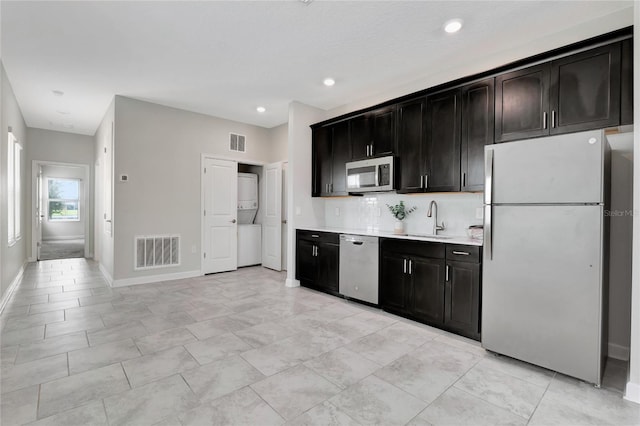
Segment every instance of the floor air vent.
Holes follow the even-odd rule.
[[[154,236],[135,236],[135,269],[138,270],[176,266],[180,264],[180,237],[177,235],[158,235]]]
[[[230,142],[229,146],[231,151],[241,152],[245,152],[246,150],[246,137],[243,135],[238,134],[230,133]]]

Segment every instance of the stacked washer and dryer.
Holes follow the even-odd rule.
[[[253,173],[238,173],[238,205],[237,209],[238,223],[237,229],[238,233],[237,247],[238,251],[237,262],[238,267],[262,264],[261,233],[261,224],[254,224],[258,209],[258,175]]]

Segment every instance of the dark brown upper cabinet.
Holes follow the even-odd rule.
[[[551,63],[550,134],[556,134],[580,131],[620,125],[620,94],[621,58],[620,43],[614,43],[556,60]]]
[[[621,124],[624,125],[633,124],[633,39],[628,39],[623,41],[622,40],[621,73]]]
[[[312,133],[312,196],[334,196],[347,195],[346,186],[346,162],[350,161],[351,155],[351,150],[349,134],[349,121],[343,121],[332,125],[315,128]]]
[[[496,76],[495,131],[495,142],[501,142],[557,134],[581,131],[620,125],[621,43],[613,43],[521,70]]]
[[[351,128],[351,141],[352,159],[356,160],[393,154],[395,150],[396,133],[395,130],[395,124],[396,105],[377,109],[355,117],[350,120]]]
[[[548,63],[496,76],[495,87],[495,142],[502,142],[548,135],[549,89],[549,78],[550,72]]]
[[[461,168],[461,191],[482,191],[484,187],[484,149],[485,145],[493,144],[494,138],[494,79],[490,78],[463,87],[462,91]]]
[[[451,90],[427,96],[427,130],[425,152],[425,159],[426,163],[424,179],[425,192],[447,192],[460,190],[460,140],[461,134],[460,130],[461,118],[461,88]]]
[[[396,181],[397,191],[401,193],[410,192],[422,192],[424,188],[425,162],[426,132],[426,97],[421,97],[416,99],[401,103],[397,108],[397,153],[398,157],[396,173]]]

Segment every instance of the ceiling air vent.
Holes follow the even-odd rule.
[[[238,134],[230,133],[230,144],[229,142],[230,151],[242,152],[246,152],[246,137],[243,135]]]

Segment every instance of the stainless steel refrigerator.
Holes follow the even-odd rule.
[[[609,178],[610,150],[603,130],[598,130],[487,146],[485,150],[484,244],[482,304],[482,345],[486,349],[600,385],[607,350],[608,238],[607,214]]]

